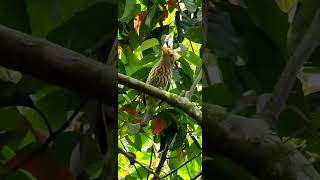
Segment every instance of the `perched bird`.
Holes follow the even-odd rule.
[[[173,51],[169,48],[162,47],[162,55],[161,59],[151,70],[148,76],[146,83],[154,86],[159,88],[165,91],[167,87],[170,82],[172,77],[172,73],[174,65],[175,59]],[[153,116],[158,105],[159,105],[160,101],[159,99],[146,95],[146,105],[144,117],[142,122],[142,126],[145,126]]]

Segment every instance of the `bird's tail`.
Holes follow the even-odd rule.
[[[151,119],[152,119],[153,115],[152,113],[146,112],[145,112],[143,120],[141,124],[142,126],[146,126]]]

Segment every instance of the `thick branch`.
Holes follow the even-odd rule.
[[[320,8],[316,14],[309,28],[304,37],[292,56],[290,58],[279,80],[275,86],[271,97],[262,110],[261,116],[267,119],[272,121],[277,120],[279,115],[283,110],[290,92],[293,86],[297,76],[304,64],[309,58],[312,54],[315,49],[320,45]]]
[[[201,127],[202,123],[202,113],[200,109],[190,102],[187,98],[179,96],[175,94],[170,93],[166,91],[161,90],[151,85],[147,84],[143,82],[122,74],[118,74],[118,82],[123,85],[127,86],[145,93],[160,99],[168,103],[181,109],[197,121],[197,122]]]
[[[116,76],[116,68],[101,63],[70,50],[45,40],[32,37],[24,33],[16,31],[0,25],[0,56],[1,58],[0,65],[32,75],[37,78],[52,83],[75,90],[89,96],[98,98],[104,101],[105,104],[114,105],[117,103],[116,95],[117,93],[116,89],[117,85]]]
[[[234,161],[244,166],[257,177],[262,180],[278,179],[285,180],[298,180],[302,179],[307,180],[316,180],[320,179],[319,175],[310,162],[297,150],[292,146],[283,144],[275,132],[272,131],[268,123],[262,119],[248,118],[237,115],[221,113],[221,111],[217,111],[216,105],[214,105],[203,103],[203,117],[204,121],[203,130],[203,134],[210,134],[210,136],[204,136],[205,145],[203,148],[204,155],[209,156],[213,156],[216,154],[220,154],[230,158]],[[219,113],[219,117],[214,116]]]

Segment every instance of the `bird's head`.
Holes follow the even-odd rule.
[[[165,63],[170,63],[168,64],[173,65],[175,61],[175,56],[173,50],[169,48],[163,47],[162,46],[163,61],[164,59]]]

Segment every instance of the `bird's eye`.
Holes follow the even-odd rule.
[[[170,57],[173,57],[173,54],[170,54]]]

